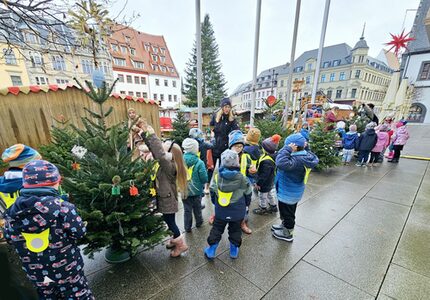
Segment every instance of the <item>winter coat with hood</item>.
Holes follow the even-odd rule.
[[[407,130],[405,125],[400,127],[399,127],[393,135],[392,140],[394,145],[405,145],[407,141],[409,138],[409,134]]]
[[[229,140],[228,136],[231,131],[240,129],[236,120],[230,121],[229,119],[229,115],[222,114],[220,121],[216,122],[215,114],[211,122],[211,126],[214,126],[215,142],[212,152],[214,157],[220,157],[222,152],[228,148],[228,144]]]
[[[78,239],[84,236],[86,229],[74,205],[61,199],[57,190],[47,187],[42,188],[26,189],[21,189],[20,196],[12,206],[5,212],[6,222],[5,229],[6,237],[15,247],[21,259],[23,266],[28,278],[37,285],[41,285],[45,281],[49,279],[59,284],[63,284],[75,280],[76,276],[83,268],[83,262],[77,242]],[[30,251],[22,234],[27,233],[36,234],[44,232],[49,229],[49,244],[47,248],[41,252],[37,253]]]
[[[207,152],[209,149],[213,149],[213,145],[212,144],[207,142],[202,138],[196,138],[196,139],[199,144],[200,159],[202,160],[205,166],[207,166]]]
[[[358,145],[359,137],[357,132],[347,132],[344,136],[342,142],[344,149],[348,150],[357,149],[358,147]]]
[[[380,131],[378,132],[377,133],[377,142],[373,149],[370,151],[375,152],[382,152],[389,144],[390,138],[388,133],[386,132]]]
[[[207,183],[208,179],[207,171],[203,162],[196,154],[188,152],[184,154],[184,159],[188,169],[189,168],[193,167],[192,173],[191,180],[188,181],[188,196],[199,196],[203,194],[203,186]]]
[[[247,178],[241,174],[239,168],[232,168],[220,167],[216,180],[213,180],[210,188],[211,192],[211,199],[215,206],[215,214],[216,218],[226,221],[239,221],[245,218],[246,211],[246,207],[251,204],[252,188]],[[230,203],[226,206],[221,206],[218,201],[218,189],[225,193],[232,192]]]
[[[157,208],[160,213],[165,214],[172,214],[178,212],[178,197],[176,181],[176,165],[171,153],[165,153],[161,140],[154,134],[150,134],[148,135],[142,134],[146,144],[150,150],[155,160],[160,164],[157,172],[155,184],[156,184],[157,200]]]
[[[360,151],[371,151],[375,146],[377,142],[377,135],[374,129],[372,128],[368,129],[366,129],[366,131],[359,136],[358,149]]]
[[[276,157],[276,153],[271,154],[267,153],[264,153],[262,157],[267,156],[271,157],[274,160],[267,159],[261,160],[260,164],[259,162],[257,177],[258,177],[257,184],[260,188],[259,191],[263,193],[267,193],[271,191],[274,185],[276,165],[275,166]]]
[[[305,189],[305,185],[304,181],[306,172],[305,168],[313,168],[318,164],[319,160],[317,156],[313,153],[305,150],[294,152],[292,150],[288,145],[285,145],[279,152],[276,159],[276,165],[277,169],[276,182],[275,184],[277,193],[278,200],[284,203],[292,205],[298,203],[302,197]]]
[[[250,164],[248,168],[252,165],[257,166],[258,161],[262,154],[262,151],[259,145],[252,145],[246,144],[244,148],[243,152],[249,156],[250,160]],[[257,180],[257,173],[253,174],[252,174],[247,171],[247,176],[251,183],[255,183]]]

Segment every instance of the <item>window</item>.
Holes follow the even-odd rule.
[[[284,85],[284,80],[281,80],[280,85],[282,88]]]
[[[106,74],[110,73],[109,68],[109,63],[105,61],[101,61],[103,62],[99,63],[99,69],[105,74]]]
[[[143,92],[143,98],[147,98],[148,96],[147,92]]]
[[[176,87],[176,81],[174,80],[172,80],[172,86],[175,87]]]
[[[364,56],[359,56],[359,60],[358,61],[359,63],[363,63],[364,61]]]
[[[152,66],[153,71],[158,71],[158,65],[154,64],[150,65]]]
[[[59,84],[67,84],[69,81],[70,80],[64,79],[56,79],[56,83]]]
[[[120,49],[121,47],[121,53],[126,54],[127,54],[127,47],[126,46],[122,46],[121,44]]]
[[[296,67],[295,70],[295,72],[302,72],[303,71],[303,67]]]
[[[171,102],[172,102],[172,95],[168,95],[168,101]]]
[[[356,70],[355,74],[355,78],[357,79],[361,77],[360,76],[361,70]]]
[[[43,65],[43,62],[44,64],[43,58],[39,52],[29,52],[30,59],[32,64],[32,67],[38,67]]]
[[[140,98],[141,96],[141,92],[136,92],[136,97]]]
[[[334,81],[335,79],[335,73],[331,73],[330,76],[330,81]]]
[[[36,81],[37,86],[38,85],[42,85],[49,84],[49,82],[48,78],[44,77],[35,77]]]
[[[132,60],[133,65],[135,68],[144,69],[144,63],[140,61],[136,61]]]
[[[306,84],[310,84],[310,82],[311,76],[307,76],[306,79]]]
[[[139,84],[140,82],[140,77],[139,76],[135,76],[134,78],[134,82],[135,84]]]
[[[334,60],[333,63],[333,67],[339,66],[340,64],[340,60]]]
[[[164,101],[164,94],[160,94],[160,100],[163,101]]]
[[[130,42],[130,37],[129,36],[125,36],[125,40],[128,45]]]
[[[111,44],[111,49],[114,51],[118,52],[119,50],[118,45],[116,44]]]
[[[356,90],[355,88],[351,90],[351,98],[356,98],[356,96],[357,88]]]
[[[313,66],[312,63],[309,63],[307,66],[307,70],[310,71],[311,71]]]
[[[122,95],[125,95],[127,93],[124,91],[120,91],[121,96]]]
[[[166,49],[162,47],[163,48],[160,48],[161,53],[164,55],[165,55]]]
[[[154,101],[155,100],[157,100],[157,94],[153,94]]]
[[[326,80],[326,74],[322,74],[321,77],[321,82],[325,82]]]
[[[118,82],[124,83],[122,82],[124,82],[124,75],[120,74],[118,74],[117,79],[118,77]]]
[[[139,78],[141,79],[141,83],[142,85],[146,85],[146,78],[144,77]]]
[[[323,64],[323,68],[327,68],[330,67],[330,62],[324,62]]]
[[[135,54],[136,56],[136,50],[134,48],[130,48],[130,54],[134,56]]]
[[[332,90],[328,90],[327,93],[327,98],[330,99],[332,98]]]
[[[145,51],[149,52],[150,46],[150,44],[149,43],[145,43],[144,47],[145,49]]]
[[[65,71],[66,69],[66,65],[63,57],[62,57],[58,55],[54,55],[52,58],[53,65],[53,69],[59,71]]]
[[[266,91],[266,96],[269,96],[270,94],[270,92],[268,91]]]
[[[345,72],[340,72],[339,79],[340,80],[345,80]]]
[[[94,69],[92,62],[89,60],[83,60],[81,61],[82,65],[82,69],[83,73],[88,74],[92,74]]]
[[[342,90],[336,90],[336,99],[341,98],[342,94]]]
[[[164,86],[167,87],[168,87],[168,80],[164,80]]]
[[[175,69],[173,67],[169,67],[169,71],[174,74],[175,73]]]
[[[30,32],[26,32],[25,35],[25,40],[27,43],[34,44],[38,44],[38,38],[35,34]]]
[[[163,63],[165,63],[166,59],[165,56],[160,56],[160,61]]]
[[[177,95],[174,95],[173,98],[174,98],[174,102],[177,102]]]
[[[114,57],[114,64],[120,66],[126,66],[126,60],[121,58],[118,58]]]
[[[133,83],[132,78],[132,76],[130,75],[126,75],[126,79],[127,83]]]
[[[430,62],[428,61],[426,61],[422,63],[421,69],[419,75],[418,80],[429,80],[430,78]]]
[[[257,98],[260,98],[261,93],[259,91],[257,94]]]
[[[134,92],[133,91],[129,91],[128,94],[130,96],[134,96]]]
[[[153,61],[157,62],[158,60],[158,56],[156,54],[152,54],[151,56]]]
[[[159,80],[160,79],[155,79],[155,83],[158,87],[160,85]]]
[[[5,49],[7,48],[3,49],[3,54],[7,65],[16,65],[17,63],[15,55],[12,49]]]
[[[21,86],[22,84],[21,76],[13,75],[10,76],[12,83],[12,85],[15,86]]]
[[[152,49],[155,54],[159,53],[158,52],[158,47],[156,47],[152,46]]]
[[[166,72],[167,70],[168,69],[164,66],[161,66],[161,68],[162,72]]]

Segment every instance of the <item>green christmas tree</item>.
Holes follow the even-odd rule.
[[[87,223],[87,233],[80,243],[84,245],[84,253],[92,257],[94,253],[108,247],[106,259],[111,262],[118,262],[128,259],[130,254],[136,254],[139,247],[151,247],[160,242],[166,234],[163,221],[150,210],[149,206],[151,199],[149,191],[151,181],[150,177],[153,166],[153,162],[145,162],[139,159],[132,161],[132,153],[127,150],[127,140],[130,129],[125,122],[111,126],[107,125],[106,119],[112,112],[114,108],[105,109],[104,104],[112,90],[103,82],[102,88],[94,88],[90,82],[85,82],[89,89],[86,95],[98,104],[99,111],[95,112],[85,108],[91,117],[81,117],[84,126],[82,130],[71,124],[71,129],[55,129],[54,142],[48,154],[59,167],[63,176],[62,188],[69,193],[71,201],[75,203],[83,219]],[[64,154],[64,146],[66,142],[69,153],[71,144],[80,147],[81,156],[75,152],[74,158]],[[70,141],[65,140],[68,136]],[[74,164],[71,169],[72,160]]]
[[[183,140],[188,137],[189,133],[189,122],[185,117],[185,116],[184,112],[180,111],[179,110],[175,119],[172,124],[173,129],[174,129],[171,134],[172,138],[177,144],[181,145]]]
[[[279,145],[280,149],[284,144],[286,137],[294,131],[289,127],[285,128],[283,125],[282,114],[276,113],[282,106],[283,101],[278,100],[270,106],[266,99],[265,101],[266,107],[261,118],[256,119],[254,123],[257,128],[261,131],[261,139],[263,140],[274,135],[274,134],[278,134],[282,137],[280,141]]]
[[[221,71],[221,63],[219,59],[219,49],[215,37],[214,31],[208,15],[205,15],[204,21],[201,25],[201,38],[202,60],[202,85],[203,107],[214,107],[218,106],[219,101],[226,96],[226,91],[225,86],[226,82],[224,76]],[[185,81],[183,90],[189,100],[183,103],[188,106],[195,107],[197,106],[197,79],[196,75],[197,69],[197,51],[195,43],[194,45],[191,57],[186,66],[185,73]]]
[[[313,152],[317,155],[319,159],[319,163],[316,168],[316,170],[321,170],[336,166],[341,164],[341,157],[337,155],[334,145],[338,135],[334,130],[328,131],[326,129],[328,124],[324,122],[319,122],[314,124],[314,127],[310,134],[310,142],[309,142],[312,153]]]

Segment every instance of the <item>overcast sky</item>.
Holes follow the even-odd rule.
[[[389,33],[399,34],[406,14],[405,29],[410,31],[416,12],[406,13],[406,9],[417,9],[420,0],[332,0],[325,42],[325,46],[344,43],[353,47],[360,37],[364,22],[366,22],[365,38],[370,48],[369,54],[376,57],[384,46],[390,39]],[[256,6],[257,0],[201,0],[201,20],[207,12],[212,23],[219,48],[222,69],[227,82],[228,93],[232,92],[239,84],[252,79]],[[125,12],[128,16],[134,11],[140,13],[140,17],[132,25],[135,29],[152,34],[163,35],[178,70],[182,76],[192,48],[195,37],[195,0],[129,0]],[[286,63],[290,57],[296,0],[262,0],[258,73],[268,68]],[[296,58],[305,51],[318,48],[325,0],[302,0],[296,54]]]

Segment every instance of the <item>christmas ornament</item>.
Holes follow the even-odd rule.
[[[72,169],[75,170],[80,170],[80,164],[75,162],[73,163],[72,164]]]
[[[74,146],[71,151],[73,155],[77,157],[78,159],[82,159],[84,157],[88,150],[87,149],[83,147],[78,145],[74,145]]]
[[[120,176],[116,175],[112,178],[113,185],[112,186],[112,192],[111,190],[112,195],[120,195],[120,188],[119,183],[120,185],[121,180]]]
[[[130,180],[130,185],[129,192],[131,196],[137,196],[138,194],[138,190],[136,186],[134,185],[134,181],[132,180]]]
[[[392,38],[392,40],[384,45],[391,46],[388,50],[389,51],[394,48],[394,52],[397,57],[399,53],[402,49],[408,49],[407,47],[407,43],[416,39],[409,37],[408,37],[410,33],[404,34],[404,29],[401,34],[397,35],[390,34]]]
[[[154,188],[150,188],[149,193],[150,191],[150,196],[155,197],[156,195],[156,189]]]
[[[276,102],[276,100],[275,96],[272,95],[268,97],[266,101],[268,105],[268,106],[272,107]]]

